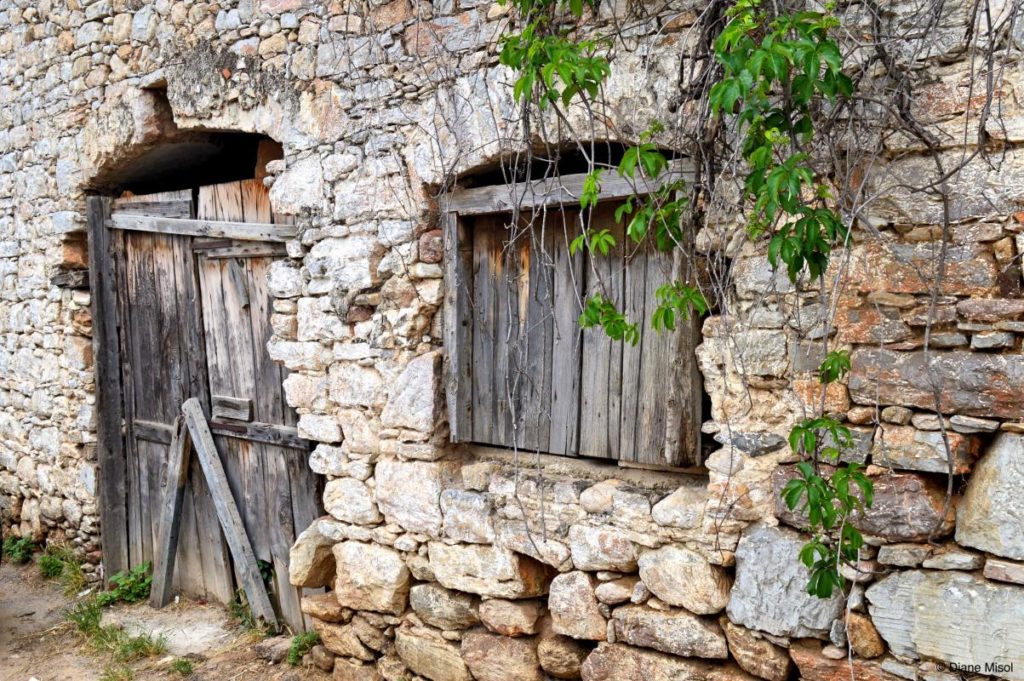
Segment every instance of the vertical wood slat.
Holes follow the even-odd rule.
[[[553,263],[553,319],[551,396],[549,446],[554,454],[576,455],[579,451],[580,399],[583,341],[582,330],[578,324],[584,283],[583,255],[580,251],[571,256],[568,246],[577,227],[578,213],[563,210],[560,224],[552,232],[551,248]]]
[[[472,233],[473,253],[473,314],[472,347],[473,364],[472,377],[472,441],[481,443],[501,444],[495,437],[495,415],[497,407],[495,396],[492,391],[491,378],[494,372],[494,352],[498,341],[494,334],[495,323],[496,291],[491,282],[497,275],[493,270],[491,259],[495,239],[494,220],[489,218],[475,219]]]
[[[491,265],[495,270],[496,277],[495,288],[496,294],[493,358],[493,371],[490,377],[496,407],[494,428],[497,439],[508,446],[515,446],[515,422],[519,417],[516,400],[523,381],[520,371],[520,359],[517,355],[519,330],[519,271],[518,244],[511,241],[513,228],[504,220],[500,220],[497,226],[497,237],[491,244]]]
[[[532,232],[520,237],[521,267],[519,294],[519,305],[522,319],[519,336],[524,367],[523,383],[520,387],[518,409],[520,416],[521,447],[528,450],[550,452],[552,373],[552,355],[554,340],[554,308],[552,256],[554,225],[547,224],[548,214],[535,215],[531,224],[524,226]]]
[[[701,322],[694,314],[689,320],[677,319],[675,331],[670,336],[669,357],[673,358],[665,406],[666,410],[666,427],[665,446],[659,463],[681,466],[698,466],[703,464],[701,457],[701,431],[703,404],[702,375],[698,368],[695,351],[701,340]],[[674,281],[683,281],[693,284],[697,279],[697,273],[691,270],[684,261],[682,249],[678,249],[673,253],[670,279]],[[692,239],[692,229],[686,229],[683,234]]]
[[[642,340],[643,357],[636,393],[641,396],[637,406],[636,419],[637,425],[634,455],[626,460],[641,463],[657,464],[663,463],[666,429],[666,405],[664,397],[669,387],[672,361],[669,354],[670,333],[656,331],[650,322],[657,306],[656,291],[660,286],[668,281],[668,272],[664,269],[669,261],[667,255],[648,248],[641,256],[646,264],[644,305],[638,318],[643,320]],[[656,399],[643,399],[653,395]]]
[[[444,320],[444,345],[446,353],[445,376],[450,435],[453,442],[464,442],[472,439],[473,423],[472,377],[473,355],[471,298],[472,294],[473,256],[472,242],[467,236],[464,224],[454,212],[442,211],[445,277]]]
[[[277,620],[266,591],[250,541],[229,487],[224,469],[200,403],[195,398],[191,398],[182,405],[182,412],[196,453],[213,496],[219,520],[224,531],[250,607],[253,613],[273,628],[277,629]]]
[[[625,245],[632,251],[625,260],[624,271],[625,285],[622,311],[630,321],[637,323],[641,331],[641,338],[636,346],[622,342],[622,366],[619,458],[628,461],[636,460],[639,452],[638,442],[640,431],[639,415],[645,404],[656,400],[655,396],[641,392],[641,376],[644,366],[650,361],[647,355],[647,319],[644,315],[647,275],[647,260],[645,251],[637,250],[632,242]]]
[[[113,265],[115,257],[110,231],[105,227],[110,211],[110,199],[90,196],[88,203],[89,258],[90,262],[89,276],[92,299],[93,338],[96,373],[96,396],[98,412],[97,431],[97,455],[99,467],[99,492],[102,550],[105,575],[110,575],[129,568],[126,492],[127,469],[122,431],[123,406],[118,335],[116,287]]]
[[[168,456],[166,482],[163,498],[159,502],[159,522],[157,526],[158,537],[153,564],[153,578],[149,601],[150,607],[161,608],[171,600],[172,580],[178,546],[186,482],[188,476],[190,444],[187,429],[183,418],[179,416],[175,421],[174,430]]]

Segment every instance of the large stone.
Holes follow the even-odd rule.
[[[885,242],[875,239],[854,247],[849,262],[848,283],[852,289],[865,293],[887,291],[892,293],[929,294],[936,283],[931,275],[933,263],[938,256],[938,247],[933,243],[915,244]],[[950,245],[946,250],[946,266],[940,290],[945,295],[967,295],[982,296],[989,295],[996,289],[998,268],[990,251],[981,244]]]
[[[465,629],[478,623],[478,599],[472,595],[447,589],[435,583],[413,585],[410,591],[410,605],[420,619],[425,623],[443,630],[456,630]]]
[[[363,482],[350,478],[340,478],[326,482],[323,498],[325,510],[331,515],[339,520],[350,523],[364,525],[375,524],[381,521],[382,517],[373,498],[371,491]]]
[[[680,528],[685,529],[699,527],[701,523],[704,509],[708,496],[706,485],[683,485],[653,506],[652,511],[653,520],[661,526]]]
[[[332,548],[335,542],[319,532],[319,522],[315,521],[299,535],[289,552],[289,580],[293,586],[315,588],[330,585],[335,576],[335,564]]]
[[[386,427],[409,429],[424,432],[432,432],[439,417],[440,391],[441,353],[436,351],[419,356],[410,362],[395,381],[390,391],[390,396],[381,416],[381,424]]]
[[[537,638],[537,652],[541,668],[551,677],[559,679],[579,679],[582,663],[590,652],[590,648],[584,643],[572,638],[555,633],[550,618],[545,618],[541,623],[541,631]]]
[[[953,530],[954,522],[955,497],[944,517],[946,489],[945,484],[926,476],[913,473],[892,473],[873,477],[874,495],[872,506],[863,512],[855,511],[852,517],[852,524],[867,535],[891,542],[907,542],[924,541],[930,537],[947,535]],[[775,514],[780,521],[801,529],[808,527],[805,514],[789,510],[780,494],[787,481],[799,475],[795,466],[781,466],[772,474],[772,484],[775,491]]]
[[[772,643],[756,632],[733,623],[724,615],[719,621],[725,634],[730,652],[737,663],[744,671],[768,681],[785,681],[789,676],[791,662],[787,650]]]
[[[959,475],[968,473],[978,455],[980,441],[974,436],[946,431],[944,440],[942,431],[920,431],[911,426],[897,426],[885,425],[877,429],[872,454],[872,462],[877,465],[891,468],[938,473],[948,473],[951,458],[953,473]],[[946,448],[948,442],[949,456]]]
[[[315,244],[305,259],[304,263],[312,278],[309,286],[318,292],[328,292],[338,287],[344,291],[364,289],[372,285],[377,281],[376,268],[383,254],[383,247],[374,236],[364,235],[354,235],[342,238],[327,238]]]
[[[354,609],[396,614],[401,614],[405,609],[409,588],[410,574],[400,554],[396,551],[384,546],[354,541],[347,541],[335,545],[333,551],[337,568],[335,594],[340,604]]]
[[[581,677],[583,681],[622,681],[626,680],[659,681],[705,681],[711,669],[709,663],[683,659],[663,653],[631,647],[626,645],[601,643],[585,660],[581,669]]]
[[[540,601],[533,600],[513,601],[502,599],[490,599],[482,602],[479,609],[480,620],[489,630],[503,636],[515,637],[536,634],[538,629],[540,618],[544,608]]]
[[[658,549],[644,552],[639,558],[639,570],[641,578],[646,586],[655,596],[669,604],[682,607],[696,614],[713,614],[721,611],[728,602],[732,581],[729,575],[723,568],[712,565],[700,554],[677,545],[668,545]]]
[[[884,642],[868,616],[857,612],[850,612],[846,619],[846,634],[851,647],[856,655],[861,658],[872,659],[881,656],[886,650]]]
[[[428,547],[430,566],[438,582],[448,588],[495,598],[527,598],[545,594],[553,572],[551,568],[530,558],[496,546],[476,545],[449,545],[438,542],[429,542]]]
[[[492,505],[485,495],[477,492],[455,489],[446,489],[441,493],[440,504],[443,517],[443,527],[445,536],[459,541],[473,543],[492,543],[496,537],[491,517]]]
[[[393,459],[382,459],[375,467],[376,499],[378,504],[388,521],[396,523],[408,531],[426,534],[435,537],[440,536],[443,520],[440,499],[443,488],[454,484],[457,474],[457,465],[450,462],[401,461]]]
[[[867,681],[907,681],[902,677],[885,671],[878,662],[855,659],[847,659],[845,655],[838,659],[829,658],[822,654],[821,644],[809,641],[802,641],[793,643],[789,653],[799,669],[801,679],[805,681]]]
[[[842,594],[836,593],[831,599],[820,599],[807,593],[808,570],[797,557],[806,540],[791,530],[754,525],[744,532],[736,551],[736,577],[727,609],[730,620],[743,626],[781,636],[826,638],[833,620],[840,616],[843,608]]]
[[[441,637],[440,632],[424,628],[402,627],[396,631],[395,642],[397,653],[406,666],[415,673],[434,681],[472,681],[472,677],[460,654],[457,646]]]
[[[340,657],[334,659],[334,667],[331,681],[381,681],[382,678],[375,665],[362,663],[357,661]]]
[[[866,593],[873,623],[894,654],[909,658],[932,658],[960,666],[981,665],[980,671],[1013,680],[1024,679],[1024,589],[1015,586],[992,583],[971,574],[953,572],[903,571],[889,576],[870,587]],[[986,663],[1002,666],[985,668]]]
[[[866,347],[854,349],[851,357],[852,367],[849,376],[850,397],[859,404],[896,404],[934,410],[936,397],[933,385],[937,383],[941,388],[938,392],[939,408],[944,413],[959,413],[981,417],[1024,418],[1024,392],[1019,389],[1024,380],[1024,354],[992,354],[963,351],[932,352],[930,364],[924,351],[903,352]]]
[[[1024,436],[1010,433],[1001,433],[978,463],[968,482],[966,492],[960,504],[957,517],[956,538],[958,543],[1008,558],[1024,561],[1024,496],[1020,493],[1024,485]]]
[[[375,659],[375,653],[364,645],[351,625],[345,624],[330,623],[314,619],[313,624],[314,631],[320,636],[321,642],[327,650],[336,655],[353,658],[367,662]]]
[[[715,622],[703,619],[683,610],[677,609],[656,610],[641,605],[625,605],[614,610],[613,617],[616,640],[633,645],[649,648],[684,657],[695,657],[717,659],[726,659],[728,655],[727,641],[720,628]]]
[[[596,581],[591,575],[578,571],[558,575],[551,583],[548,605],[553,621],[553,631],[578,639],[595,640],[605,640],[607,625],[595,595]]]
[[[462,655],[475,681],[543,681],[544,677],[539,664],[535,640],[531,638],[512,638],[475,630],[464,634],[461,649]]]
[[[350,618],[352,614],[351,610],[342,606],[332,592],[302,596],[300,603],[301,611],[313,618],[327,622],[338,623],[343,622]]]
[[[568,535],[573,564],[577,569],[594,571],[605,570],[631,572],[636,570],[636,547],[626,533],[612,528],[575,525],[570,528]]]

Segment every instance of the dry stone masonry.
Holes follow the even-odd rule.
[[[518,681],[550,678],[607,681],[850,679],[953,681],[950,664],[1001,679],[1024,679],[1024,322],[1020,260],[1024,237],[1024,76],[1018,67],[1002,72],[1001,125],[988,131],[1002,148],[951,179],[952,235],[937,299],[928,273],[940,248],[942,205],[903,191],[899,178],[917,178],[930,163],[913,141],[894,137],[882,160],[896,181],[880,189],[866,228],[832,262],[846,274],[834,326],[814,287],[796,290],[745,237],[703,230],[697,244],[731,258],[732,286],[714,314],[706,318],[697,355],[711,409],[702,431],[715,444],[703,474],[628,469],[601,463],[449,445],[444,405],[443,256],[436,198],[451,181],[506,159],[517,125],[509,72],[498,66],[493,41],[508,21],[508,8],[485,0],[146,0],[0,0],[0,502],[5,530],[40,540],[72,542],[100,568],[90,294],[67,284],[86,266],[85,193],[105,189],[114,171],[189,130],[225,130],[265,134],[283,144],[285,159],[267,164],[274,211],[294,216],[301,230],[268,275],[274,301],[269,354],[290,371],[283,384],[301,436],[314,443],[308,466],[326,478],[322,517],[301,533],[290,554],[292,584],[329,590],[304,597],[302,607],[323,641],[316,658],[338,680]],[[844,417],[857,439],[843,459],[865,463],[875,485],[875,506],[853,518],[867,539],[848,599],[819,600],[804,593],[808,573],[797,559],[804,520],[778,500],[796,462],[785,436],[820,399],[816,373],[826,335],[852,354],[852,372],[826,394],[826,410]],[[677,0],[628,29],[637,51],[617,51],[605,95],[614,129],[642,130],[652,118],[671,119],[678,56],[701,4]],[[936,30],[937,54],[918,66],[929,76],[912,105],[924,123],[957,139],[971,100],[972,69],[952,47],[972,4],[958,0]],[[626,3],[602,2],[595,23],[620,20]],[[912,3],[895,3],[891,13],[913,17]]]

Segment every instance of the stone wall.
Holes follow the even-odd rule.
[[[834,326],[819,293],[770,270],[761,247],[704,232],[701,247],[727,255],[733,283],[718,312],[705,321],[698,357],[713,408],[703,431],[719,443],[702,475],[634,471],[596,463],[449,446],[441,390],[442,261],[435,198],[447,181],[506,157],[517,126],[507,71],[497,67],[492,42],[507,19],[504,7],[486,2],[309,2],[305,0],[6,2],[0,4],[0,476],[5,524],[38,538],[69,538],[89,552],[98,547],[88,294],[51,285],[52,274],[84,266],[84,195],[122,165],[185,130],[257,131],[283,143],[285,159],[268,167],[275,211],[297,215],[303,232],[270,274],[274,303],[272,356],[292,371],[284,384],[302,435],[316,443],[309,466],[326,477],[325,516],[305,531],[292,551],[292,582],[333,589],[303,602],[326,646],[317,658],[339,679],[648,679],[849,679],[851,651],[854,678],[952,680],[943,665],[1015,663],[993,674],[1024,679],[1022,502],[1024,406],[1019,254],[1024,232],[1024,123],[1021,73],[1006,70],[1001,123],[990,131],[1001,153],[974,161],[951,182],[953,227],[942,284],[928,274],[939,248],[941,205],[903,192],[899,178],[920,178],[927,159],[905,139],[893,138],[869,223],[832,262],[843,282]],[[824,396],[827,411],[845,415],[858,440],[847,456],[867,463],[876,486],[876,505],[855,520],[870,540],[849,599],[819,600],[805,595],[806,573],[797,560],[802,522],[776,501],[795,461],[784,438],[821,399],[815,372],[826,336],[853,353],[853,372]],[[670,119],[677,56],[699,7],[681,2],[629,29],[636,51],[617,51],[605,96],[615,129],[639,131],[653,118]],[[918,112],[958,155],[956,132],[972,106],[968,65],[952,50],[932,56]],[[967,3],[956,3],[938,34],[961,34]],[[956,479],[947,505],[946,433]],[[612,22],[620,8],[603,7],[598,21]],[[935,323],[924,341],[930,307]]]

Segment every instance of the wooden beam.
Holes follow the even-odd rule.
[[[467,237],[456,213],[445,210],[442,214],[445,276],[444,280],[445,290],[443,320],[444,325],[445,377],[450,434],[452,442],[470,441],[472,437],[472,384],[471,379],[472,357],[472,315],[470,302],[472,279],[472,243]]]
[[[456,190],[447,199],[446,210],[466,216],[506,212],[514,209],[531,210],[549,206],[562,206],[578,209],[586,174],[570,175],[511,184]],[[670,162],[669,168],[659,181],[652,182],[642,178],[634,181],[622,177],[613,169],[607,169],[602,175],[599,202],[621,199],[638,194],[650,194],[668,181],[681,178],[686,179],[693,177],[692,164],[689,160],[682,159]]]
[[[154,553],[153,578],[149,602],[151,607],[160,608],[166,605],[170,600],[185,488],[188,476],[190,447],[189,434],[183,418],[179,415],[175,421],[174,432],[168,454],[166,482],[158,513],[158,538]]]
[[[278,629],[277,619],[267,593],[257,561],[227,480],[226,474],[201,405],[197,399],[189,398],[181,407],[194,448],[210,490],[218,516],[251,610],[256,617],[261,619],[274,630]]]
[[[298,450],[308,454],[311,443],[307,440],[299,437],[296,428],[261,422],[239,423],[229,423],[210,421],[208,424],[213,434],[270,444]],[[159,422],[136,419],[133,423],[133,434],[139,439],[162,444],[170,444],[174,428]]]
[[[293,239],[297,232],[296,226],[274,224],[219,221],[145,216],[120,213],[112,217],[112,228],[117,229],[165,234],[173,234],[197,237],[217,237],[248,241],[283,242]]]
[[[50,280],[51,285],[61,288],[76,289],[89,289],[89,274],[88,270],[64,270],[53,275]]]
[[[253,409],[252,400],[222,395],[212,395],[212,417],[214,420],[225,419],[247,422],[252,420],[252,413]]]
[[[91,292],[92,329],[96,376],[95,385],[97,413],[97,455],[99,470],[98,486],[103,568],[106,576],[129,569],[126,488],[127,469],[122,431],[123,403],[118,335],[114,257],[111,235],[106,226],[109,217],[110,199],[105,197],[90,197],[88,201],[89,277]]]
[[[112,215],[136,215],[170,217],[186,217],[190,215],[192,204],[191,198],[183,199],[153,200],[141,200],[133,201],[129,199],[118,199],[113,202]]]

